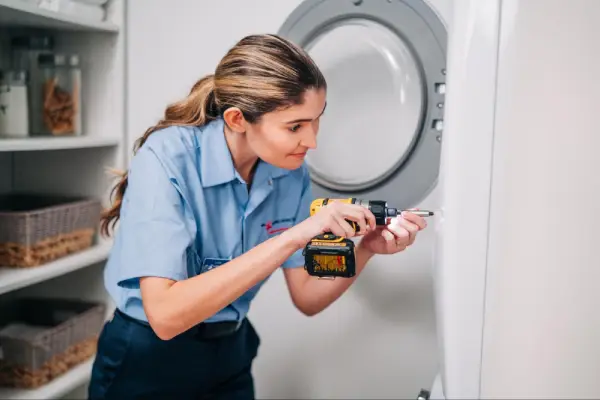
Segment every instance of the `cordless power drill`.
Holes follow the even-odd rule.
[[[352,277],[356,275],[354,244],[352,240],[329,233],[325,233],[315,237],[305,246],[303,253],[305,260],[304,269],[311,275],[323,278]],[[319,198],[312,202],[310,208],[310,216],[314,215],[326,205],[332,202],[340,202],[360,205],[371,211],[375,217],[376,224],[381,226],[389,224],[391,219],[401,214],[402,210],[388,206],[386,201],[374,200],[366,200],[355,198],[334,199],[328,198]],[[412,212],[421,216],[431,216],[434,212],[418,210]],[[360,228],[356,222],[347,220],[356,233]]]

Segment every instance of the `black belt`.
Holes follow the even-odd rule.
[[[207,323],[201,323],[195,326],[191,330],[195,336],[201,339],[211,339],[223,337],[231,335],[237,332],[242,326],[246,320],[245,317],[243,320],[237,321],[223,321]]]
[[[235,333],[242,327],[246,320],[246,317],[243,320],[239,321],[204,322],[194,326],[188,330],[182,333],[182,335],[191,336],[200,340],[215,339],[225,337]],[[115,315],[124,319],[141,325],[147,328],[152,329],[148,322],[134,318],[124,313],[118,309],[115,309]]]

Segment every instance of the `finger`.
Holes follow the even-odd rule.
[[[364,229],[362,224],[361,226],[361,230],[363,234],[369,231],[375,230],[377,228],[376,219],[373,213],[368,209],[361,206],[356,206],[361,215],[361,221],[364,225]]]
[[[383,229],[385,230],[382,230],[381,234],[384,239],[386,243],[385,248],[386,246],[386,250],[385,252],[389,254],[397,252],[399,247],[395,235],[387,229]]]
[[[343,216],[345,220],[346,219],[356,222],[358,225],[360,234],[363,234],[367,232],[367,225],[365,211],[368,211],[360,206],[348,204],[342,204],[339,209],[339,214]]]
[[[386,242],[393,243],[394,243],[396,238],[394,234],[387,229],[382,229],[381,231],[381,235],[382,235]]]
[[[346,236],[346,232],[342,226],[341,227],[337,218],[333,217],[331,222],[329,224],[329,230],[333,235],[338,236]]]
[[[340,227],[344,232],[341,236],[344,236],[349,238],[354,236],[355,235],[355,231],[353,227],[349,224],[343,216],[336,216],[336,221]]]
[[[416,238],[416,236],[420,229],[417,225],[403,218],[399,218],[397,222],[396,226],[400,226],[406,229],[409,233],[409,240],[408,245],[412,245],[414,242]]]
[[[372,230],[376,229],[377,225],[376,224],[376,219],[374,215],[370,210],[366,209],[364,209],[364,215],[365,215],[367,220],[368,226]]]
[[[359,228],[357,234],[364,235],[368,230],[368,226],[364,210],[357,210],[355,216],[357,217],[353,221],[357,223]]]
[[[392,252],[394,253],[398,252],[403,251],[407,248],[408,245],[407,240],[406,238],[399,238],[394,235],[395,239],[394,244],[394,248]]]
[[[387,230],[395,236],[395,240],[405,246],[409,244],[411,239],[411,235],[410,231],[398,222],[391,224],[387,226]]]
[[[403,218],[415,224],[419,227],[420,230],[424,229],[427,227],[427,223],[425,219],[424,218],[414,214],[409,211],[403,211],[401,215],[402,217]]]

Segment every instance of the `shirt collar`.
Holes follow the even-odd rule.
[[[223,119],[219,118],[211,122],[199,130],[200,134],[199,138],[201,158],[201,169],[200,173],[203,187],[210,187],[230,182],[239,177],[239,175],[235,169],[231,155],[225,137]],[[285,169],[277,167],[260,160],[254,179],[253,186],[263,183],[265,181],[286,175],[290,172]]]

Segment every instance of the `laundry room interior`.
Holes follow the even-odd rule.
[[[326,80],[326,108],[317,120],[315,148],[308,149],[302,166],[310,173],[311,200],[357,198],[408,213],[426,210],[426,226],[401,251],[373,255],[355,277],[307,277],[326,285],[352,279],[351,286],[314,316],[300,311],[284,267],[266,276],[246,315],[261,340],[252,363],[253,396],[258,399],[476,399],[600,398],[600,347],[598,227],[600,223],[600,139],[593,122],[600,109],[595,95],[600,92],[600,0],[0,0],[0,399],[125,398],[106,384],[104,397],[89,388],[102,335],[126,297],[143,293],[140,288],[109,292],[108,260],[121,261],[123,243],[147,244],[127,251],[136,260],[167,259],[175,242],[168,234],[181,235],[190,220],[177,220],[179,228],[165,229],[163,239],[118,241],[121,226],[129,227],[128,237],[154,235],[118,222],[113,236],[102,235],[101,217],[113,204],[119,174],[133,166],[142,135],[165,118],[166,107],[187,97],[198,80],[214,72],[227,52],[246,35],[274,34],[306,51]],[[151,210],[166,199],[157,180],[148,179],[140,209]],[[174,222],[172,213],[152,217],[135,211],[135,191],[122,205],[146,225]],[[222,228],[209,233],[215,241],[238,241],[239,232]],[[142,378],[124,372],[110,385],[126,387]],[[226,213],[230,203],[216,201],[205,210],[210,215]],[[147,153],[169,148],[152,134]],[[153,393],[138,385],[128,398],[150,398],[136,393]],[[205,118],[209,111],[195,109],[190,121]],[[144,182],[136,183],[130,171],[129,189],[141,190]],[[360,236],[351,239],[359,265]],[[203,273],[216,276],[234,257],[230,255],[217,270]],[[261,240],[277,243],[277,234],[266,233]],[[272,187],[283,177],[267,180]],[[110,379],[98,372],[99,383]],[[180,201],[175,190],[169,201]],[[200,306],[188,304],[190,314]],[[209,172],[220,167],[207,163]]]

